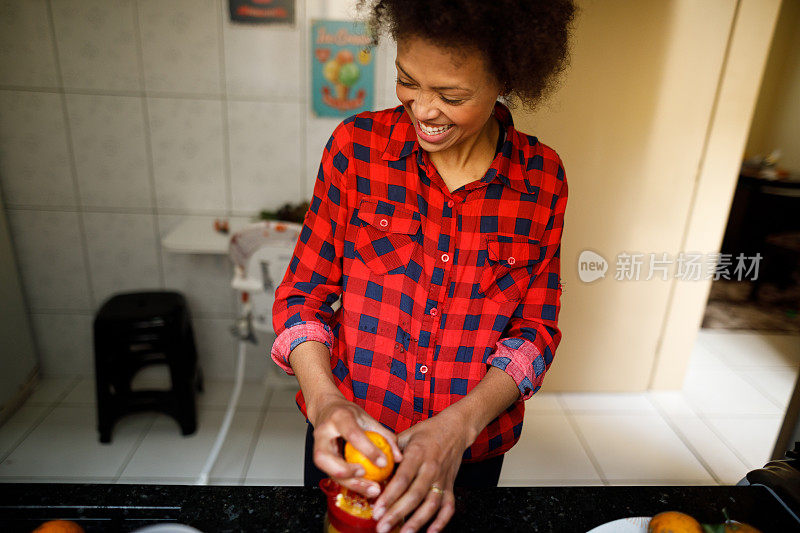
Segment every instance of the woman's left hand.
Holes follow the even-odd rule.
[[[436,519],[428,529],[429,533],[435,533],[441,530],[453,515],[455,508],[453,489],[454,480],[461,464],[463,453],[472,442],[468,434],[469,424],[452,410],[445,410],[433,417],[418,423],[398,435],[398,443],[404,455],[393,477],[373,506],[373,516],[379,520],[377,533],[389,532],[403,517],[410,516],[401,529],[401,533],[410,533],[418,530],[436,514]],[[432,490],[433,486],[439,487],[441,491]]]

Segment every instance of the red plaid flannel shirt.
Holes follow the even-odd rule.
[[[464,461],[477,461],[504,453],[519,439],[526,400],[539,390],[562,336],[557,324],[560,305],[560,246],[568,189],[562,162],[554,150],[514,128],[510,112],[498,101],[493,112],[502,125],[496,156],[484,177],[450,192],[425,151],[420,149],[412,122],[402,106],[376,112],[364,112],[348,118],[337,127],[325,147],[310,206],[288,270],[276,293],[272,319],[277,337],[272,349],[272,359],[289,374],[293,374],[286,358],[297,345],[309,339],[325,343],[331,350],[331,367],[339,390],[383,425],[398,433],[436,414],[466,395],[485,376],[490,364],[507,372],[518,385],[521,397],[485,428],[464,455]],[[303,394],[298,392],[297,404],[305,415]],[[341,296],[341,307],[331,307]]]

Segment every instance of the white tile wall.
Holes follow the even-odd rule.
[[[103,213],[84,213],[91,276],[96,303],[101,304],[115,293],[146,289],[160,289],[163,285],[159,278],[158,246],[154,225],[154,217],[145,214]]]
[[[140,63],[138,59],[135,1],[131,0],[58,0],[51,3],[63,87],[74,89],[119,90],[139,90],[141,86]]]
[[[207,210],[224,214],[227,205],[225,181],[221,179],[224,174],[223,125],[222,103],[218,100],[209,100],[162,98],[149,98],[148,106],[157,204],[159,208],[200,211]]]
[[[301,23],[294,26],[280,25],[271,26],[267,30],[263,26],[244,24],[228,24],[227,2],[220,2],[220,8],[226,22],[223,26],[226,86],[229,98],[245,97],[250,98],[267,98],[272,100],[297,102],[299,95],[304,94],[301,85],[301,76],[307,64],[301,50],[305,33]],[[304,21],[304,2],[297,2],[296,19]]]
[[[74,212],[15,210],[10,209],[8,213],[18,265],[30,310],[52,309],[82,311],[91,309],[92,305],[86,274],[87,266],[85,262],[82,247],[82,236],[79,224],[79,214]]]
[[[53,93],[41,93],[0,90],[0,173],[3,177],[3,189],[5,201],[10,204],[77,207],[77,199],[71,172],[61,95]]]
[[[230,101],[228,105],[232,198],[233,210],[237,212],[254,212],[266,207],[274,209],[289,201],[296,202],[302,195],[301,184],[302,176],[300,146],[300,103],[255,102],[249,101]]]
[[[236,310],[234,306],[235,297],[230,285],[233,275],[232,263],[227,255],[192,254],[176,253],[165,250],[162,253],[165,281],[165,288],[183,293],[187,300],[192,317],[208,317],[219,318],[232,316]],[[204,220],[210,229],[213,224],[214,216],[160,215],[159,220],[159,229],[163,237],[182,220],[192,218]]]
[[[90,314],[74,314],[35,313],[31,315],[34,334],[37,340],[37,346],[41,360],[41,365],[49,370],[52,375],[68,376],[75,375],[93,375],[94,371],[92,323],[94,317]]]
[[[27,0],[23,2],[3,2],[0,6],[0,84],[9,85],[56,87],[57,83],[52,35],[49,26],[46,0]]]
[[[207,379],[233,377],[236,345],[228,331],[238,308],[229,284],[232,274],[227,257],[174,254],[162,250],[158,239],[184,217],[247,217],[261,210],[309,199],[323,148],[339,119],[315,119],[309,109],[309,28],[311,18],[348,19],[354,15],[354,0],[299,0],[295,25],[231,25],[226,0],[33,0],[0,4],[0,187],[11,222],[12,235],[37,338],[44,374],[52,376],[92,372],[91,318],[105,299],[117,291],[168,288],[185,293],[196,324],[195,330]],[[394,106],[394,47],[385,42],[376,53],[376,108]],[[248,346],[248,379],[257,381],[273,369],[267,353],[274,335],[261,333],[259,346]]]
[[[219,8],[217,0],[172,0],[168,2],[157,0],[140,0],[138,4],[143,58],[145,88],[149,91],[159,91],[195,94],[217,94],[221,92],[220,64]]]
[[[142,99],[135,97],[71,94],[66,97],[72,135],[74,156],[82,203],[85,207],[118,208],[148,208],[152,206],[152,195],[148,167]]]

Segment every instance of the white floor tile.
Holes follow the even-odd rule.
[[[748,471],[763,467],[770,459],[782,421],[782,416],[774,417],[707,417],[708,421],[742,458],[748,466]]]
[[[48,404],[38,404],[26,402],[0,427],[0,458],[5,457],[20,440],[23,436],[35,426],[50,407]]]
[[[506,454],[500,479],[503,484],[520,483],[527,485],[535,485],[539,482],[565,482],[571,480],[592,480],[602,482],[565,415],[561,413],[526,413],[522,434],[518,443]]]
[[[206,380],[204,384],[204,392],[197,394],[197,399],[198,405],[208,407],[223,408],[227,408],[234,386],[234,381],[229,380],[225,381],[212,381]],[[260,381],[247,381],[242,384],[242,389],[237,403],[238,408],[247,409],[259,409],[265,406],[268,395],[267,387]]]
[[[303,486],[302,474],[299,480],[297,477],[284,479],[280,478],[272,479],[264,479],[248,478],[244,480],[243,485],[248,486]]]
[[[773,401],[784,411],[787,407],[793,391],[798,375],[798,371],[796,368],[774,367],[767,367],[762,369],[754,368],[738,370],[739,374],[753,385],[763,394]]]
[[[609,480],[608,486],[713,486],[717,485],[716,483],[707,479],[691,479],[669,480],[661,480],[631,479],[627,480],[623,479],[618,480]]]
[[[129,415],[119,420],[114,428],[111,444],[100,444],[96,425],[96,416],[94,408],[75,406],[59,406],[54,409],[0,465],[0,478],[11,477],[49,478],[58,477],[87,477],[92,478],[116,476],[142,434],[152,422],[153,415],[148,413]]]
[[[709,371],[703,371],[690,367],[684,383],[684,391],[688,400],[702,413],[710,416],[723,415],[777,415],[782,413],[776,405],[733,370],[729,369]]]
[[[269,401],[269,411],[287,411],[295,413],[299,416],[302,417],[295,400],[296,394],[299,389],[296,387],[291,388],[276,388],[271,391],[271,395]]]
[[[122,485],[136,485],[140,484],[147,485],[197,485],[197,477],[150,477],[136,478],[132,477],[130,478],[120,478],[114,483]],[[208,481],[208,485],[241,485],[241,478],[217,478],[211,477]]]
[[[307,425],[300,412],[269,411],[267,413],[245,481],[256,479],[263,480],[268,479],[297,480],[302,483],[303,475],[305,434]]]
[[[650,391],[648,394],[651,401],[663,412],[671,417],[696,417],[697,414],[687,399],[686,394],[682,391]]]
[[[703,339],[698,336],[694,346],[693,347],[689,362],[690,366],[707,369],[713,369],[727,366],[725,362],[720,358],[707,346]]]
[[[96,383],[95,379],[92,375],[91,377],[82,377],[80,380],[64,398],[60,405],[87,406],[96,406]]]
[[[561,397],[567,409],[572,412],[623,412],[656,414],[655,410],[645,393],[562,393]]]
[[[558,393],[539,392],[525,402],[525,409],[526,413],[552,412],[559,413],[563,413],[563,410],[558,399],[559,395]]]
[[[734,485],[745,476],[749,470],[746,464],[740,460],[726,444],[717,437],[704,421],[694,415],[693,417],[670,417],[670,421],[676,429],[690,445],[712,471],[720,483]]]
[[[745,332],[722,330],[701,330],[698,336],[698,342],[731,367],[750,366],[786,366],[795,367],[800,365],[800,336],[787,334],[766,334],[762,332]]]
[[[198,431],[191,436],[183,436],[177,423],[171,418],[160,414],[138,448],[120,477],[120,480],[151,478],[183,478],[196,479],[204,466],[216,438],[224,416],[224,410],[207,408],[198,410]],[[226,439],[210,477],[240,479],[245,466],[253,436],[257,428],[259,412],[240,410],[235,414]]]
[[[25,403],[50,404],[61,399],[76,383],[80,379],[73,377],[54,377],[50,378],[43,378],[36,386],[35,390]]]
[[[607,480],[644,480],[656,482],[676,482],[684,480],[704,481],[714,483],[713,479],[667,424],[658,416],[643,414],[577,414],[573,417]]]
[[[502,487],[547,487],[570,486],[602,486],[606,485],[603,481],[598,478],[584,479],[544,480],[525,480],[503,479],[502,476],[497,486]]]
[[[78,477],[49,477],[45,476],[39,477],[15,477],[11,476],[7,477],[0,477],[0,480],[4,483],[49,483],[72,484],[81,484],[85,483],[98,484],[114,484],[114,477],[86,477],[82,476]]]

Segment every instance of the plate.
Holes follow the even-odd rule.
[[[168,524],[158,524],[145,527],[134,531],[133,533],[203,533],[196,529],[187,525],[173,523]]]
[[[587,532],[588,533],[647,533],[647,527],[652,517],[630,517],[612,521],[598,526]]]

